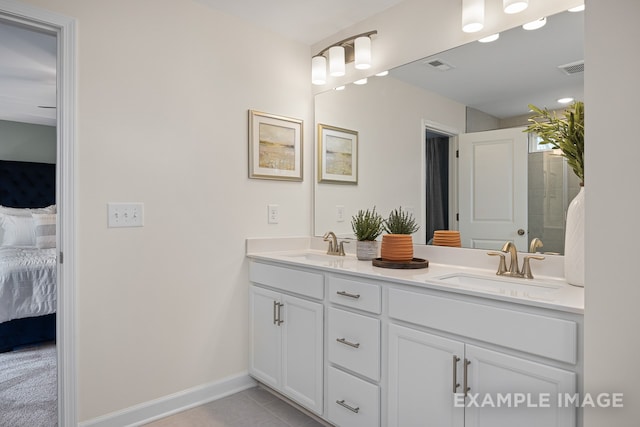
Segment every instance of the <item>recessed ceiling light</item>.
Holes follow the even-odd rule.
[[[367,83],[367,78],[365,78],[358,80],[354,81],[354,84],[359,85],[363,85]]]
[[[487,43],[492,42],[498,39],[500,35],[501,34],[497,33],[480,39],[478,41],[482,43]]]
[[[557,100],[557,102],[562,104],[566,104],[570,103],[574,101],[574,98],[570,97],[564,97],[566,98],[561,98]]]
[[[345,86],[343,85],[341,86],[337,86],[339,87],[334,88],[334,90],[339,91],[344,90],[345,88]]]
[[[526,30],[535,30],[541,28],[546,25],[546,17],[539,19],[535,21],[530,22],[523,25],[522,28]]]
[[[388,72],[390,71],[387,70],[383,71],[379,73],[375,74],[375,76],[382,77],[386,76],[390,73]]]

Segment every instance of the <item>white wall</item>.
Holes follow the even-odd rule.
[[[194,1],[178,0],[28,0],[32,4],[78,19],[78,251],[78,387],[79,421],[87,420],[248,370],[248,283],[244,249],[244,238],[310,234],[311,225],[313,121],[308,46],[281,38]],[[247,179],[247,149],[248,108],[305,120],[304,183]],[[110,201],[137,201],[145,203],[145,227],[137,229],[107,229],[106,204]],[[267,225],[267,206],[270,202],[280,205],[280,225]]]
[[[321,235],[328,230],[347,235],[353,234],[350,219],[358,210],[376,207],[377,212],[386,217],[391,210],[400,206],[414,211],[417,220],[421,220],[421,195],[423,146],[420,142],[423,137],[424,119],[464,132],[465,126],[465,106],[436,94],[422,90],[389,76],[370,78],[368,84],[362,86],[350,85],[343,91],[329,91],[316,95],[315,106],[316,122],[359,131],[358,186],[326,183],[317,183],[315,193],[315,235]],[[336,222],[336,205],[345,206],[345,222]],[[415,236],[417,243],[426,243],[423,231]],[[397,174],[389,174],[388,170],[397,171]]]
[[[585,144],[586,264],[585,363],[585,389],[594,393],[605,392],[624,392],[624,409],[600,409],[587,411],[584,427],[614,426],[618,427],[637,426],[640,419],[640,393],[638,389],[640,366],[634,357],[640,352],[640,342],[637,329],[640,324],[640,282],[638,268],[638,256],[640,199],[637,191],[640,148],[637,125],[638,119],[637,103],[640,98],[640,87],[638,83],[640,27],[636,24],[640,12],[640,3],[636,0],[587,1],[585,48]]]
[[[0,160],[23,161],[42,163],[56,163],[56,130],[55,126],[50,126],[0,120]]]

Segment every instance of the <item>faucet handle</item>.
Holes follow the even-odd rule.
[[[498,256],[500,257],[498,269],[496,273],[496,275],[504,275],[507,271],[505,258],[505,254],[501,252],[497,252],[491,251],[493,252],[487,252],[487,255],[494,256]]]
[[[522,272],[523,276],[528,279],[532,279],[534,278],[531,270],[530,263],[530,259],[539,260],[544,260],[545,258],[544,256],[532,255],[528,255],[524,257]]]
[[[341,241],[340,241],[337,249],[338,255],[343,256],[345,256],[344,244],[347,243],[347,245],[351,241],[343,240]]]

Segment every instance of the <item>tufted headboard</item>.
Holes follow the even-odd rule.
[[[56,203],[56,164],[51,164],[0,160],[0,205],[19,208],[32,208],[49,206]]]

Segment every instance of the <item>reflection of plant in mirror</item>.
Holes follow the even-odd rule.
[[[374,241],[384,231],[384,221],[381,215],[377,213],[374,206],[372,212],[368,209],[364,211],[360,209],[357,214],[352,217],[351,225],[358,241]]]
[[[564,111],[564,118],[558,118],[555,112],[551,112],[547,109],[541,109],[533,105],[529,105],[530,109],[536,113],[527,120],[531,123],[524,132],[534,133],[543,140],[539,144],[551,144],[553,147],[562,151],[562,156],[566,158],[568,164],[573,170],[580,180],[584,185],[584,102],[577,101]]]
[[[419,227],[414,220],[413,215],[409,212],[403,211],[401,207],[390,212],[388,219],[385,220],[384,227],[385,231],[390,234],[411,234],[417,231]]]

